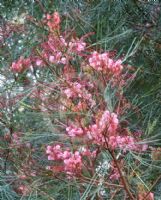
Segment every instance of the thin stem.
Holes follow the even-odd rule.
[[[161,178],[161,174],[155,181],[148,192],[147,193],[143,199],[144,200],[146,200],[151,191]]]
[[[123,185],[119,185],[106,182],[104,182],[105,185],[109,187],[114,187],[123,188],[124,186]],[[91,179],[90,178],[82,176],[84,182],[85,181],[89,181],[90,183]],[[95,185],[96,184],[99,184],[100,182],[101,181],[94,180]]]
[[[124,188],[126,191],[131,200],[135,200],[135,199],[130,191],[129,187],[126,180],[121,171],[121,169],[118,162],[117,161],[117,160],[113,151],[110,151],[108,148],[108,150],[110,153],[117,168],[120,175],[121,181],[122,179],[122,183],[124,186]]]
[[[113,151],[112,151],[108,148],[108,144],[106,138],[106,136],[104,136],[105,140],[106,148],[109,152],[110,153],[117,168],[120,175],[120,177],[122,181],[122,183],[126,192],[130,198],[131,200],[135,200],[135,199],[130,190],[127,182],[125,178],[122,173],[121,169],[118,162],[117,161],[117,160]]]

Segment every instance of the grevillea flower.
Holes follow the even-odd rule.
[[[105,142],[105,137],[109,138],[109,136],[117,134],[116,133],[116,131],[118,127],[119,122],[116,114],[114,113],[110,113],[107,109],[102,115],[98,123],[99,124],[94,124],[89,126],[88,128],[87,135],[89,139],[94,141],[97,144],[104,144]]]
[[[84,132],[82,128],[78,127],[74,126],[76,125],[72,125],[66,128],[67,133],[70,137],[83,136],[84,134]]]
[[[48,160],[59,161],[59,164],[61,161],[61,165],[59,165],[59,168],[64,169],[64,170],[69,177],[71,177],[75,175],[81,171],[82,167],[82,157],[80,153],[81,152],[75,151],[76,152],[71,152],[67,149],[64,151],[62,150],[60,145],[56,145],[52,146],[47,146],[46,152],[48,155]],[[55,169],[55,167],[49,166],[48,169],[54,171]]]
[[[64,90],[64,94],[68,97],[66,98],[70,98],[74,96],[75,95],[74,91],[71,90],[73,89],[68,88]]]
[[[66,64],[66,58],[62,56],[62,53],[61,52],[57,52],[56,54],[56,51],[53,55],[49,55],[49,62],[55,64],[60,64],[58,63],[65,64]]]
[[[86,43],[81,40],[77,39],[76,40],[72,39],[69,43],[69,47],[68,52],[71,53],[75,53],[73,52],[79,53],[85,50],[86,44]]]
[[[76,174],[81,172],[82,166],[82,158],[79,152],[77,151],[72,154],[71,155],[69,158],[65,159],[64,160],[64,168],[67,174],[67,175],[72,176]]]
[[[46,19],[48,20],[47,24],[50,30],[51,31],[52,31],[56,30],[60,28],[60,21],[61,23],[60,17],[58,12],[55,12],[51,15],[47,14]]]
[[[94,53],[93,51],[93,53],[89,59],[89,65],[95,69],[95,70],[100,71],[107,73],[107,72],[111,72],[114,74],[112,75],[117,75],[121,72],[123,67],[122,66],[122,61],[120,60],[114,61],[114,60],[110,58],[108,53],[99,54],[99,53],[95,51]]]
[[[39,66],[43,65],[43,61],[41,59],[37,59],[36,61],[36,65]]]
[[[67,97],[68,98],[74,98],[78,99],[79,98],[84,101],[89,102],[89,103],[91,107],[95,106],[96,103],[94,99],[92,99],[92,95],[91,94],[85,87],[86,86],[78,82],[68,82],[68,86],[67,88],[63,90],[63,92]]]
[[[11,70],[16,73],[22,73],[23,72],[30,67],[31,63],[29,58],[26,58],[26,59],[22,57],[21,57],[15,62],[13,62],[11,66]]]
[[[56,145],[54,146],[47,146],[46,152],[48,155],[48,160],[61,160],[62,158],[63,153],[60,145]]]
[[[99,122],[99,125],[100,129],[104,130],[107,126],[108,130],[108,132],[111,134],[115,134],[116,131],[118,127],[119,122],[118,119],[117,115],[114,113],[110,113],[107,109],[103,114]]]
[[[101,145],[102,144],[105,142],[104,136],[102,135],[102,131],[101,130],[98,126],[97,124],[94,124],[89,126],[87,131],[87,135],[89,139],[90,140],[97,144]]]
[[[130,150],[133,151],[143,151],[147,150],[148,146],[147,144],[138,144],[136,140],[131,136],[110,136],[109,139],[108,143],[110,148],[114,149],[119,148],[123,150],[123,152],[130,151]]]

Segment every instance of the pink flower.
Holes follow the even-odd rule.
[[[82,168],[82,158],[79,152],[77,151],[74,153],[70,155],[72,156],[68,157],[70,158],[64,159],[64,166],[65,164],[64,168],[67,174],[67,175],[72,176],[77,174],[78,172],[79,174]]]
[[[116,149],[118,146],[117,137],[115,136],[110,136],[109,139],[108,144],[112,149]]]
[[[100,129],[104,130],[107,126],[108,130],[108,132],[111,134],[115,134],[116,131],[118,127],[119,122],[116,114],[114,113],[110,113],[107,109],[103,114],[99,122],[99,125]]]
[[[123,152],[130,151],[130,150],[133,151],[143,151],[147,150],[148,147],[149,146],[145,144],[141,145],[143,144],[138,144],[136,140],[131,136],[110,136],[108,142],[109,146],[113,149],[119,148],[123,150]]]
[[[108,110],[104,112],[99,122],[99,126],[101,129],[105,129],[109,121],[110,117],[110,112]]]
[[[68,50],[70,53],[75,52],[75,53],[79,53],[85,50],[86,44],[86,43],[81,40],[78,39],[74,40],[74,39],[70,41],[72,42],[69,42],[69,50]]]
[[[22,57],[20,57],[17,61],[12,63],[11,68],[12,71],[16,73],[21,73],[30,67],[31,63],[29,58],[26,58],[26,59]]]
[[[48,155],[48,160],[61,160],[62,158],[62,154],[63,156],[62,152],[61,147],[60,145],[57,145],[53,146],[47,146],[46,152]]]
[[[51,63],[55,63],[55,57],[53,56],[49,56],[49,60]]]
[[[64,93],[67,97],[68,98],[70,98],[74,96],[74,92],[70,89],[68,89],[70,88],[66,89],[65,88]]]
[[[89,92],[85,87],[85,85],[78,82],[68,82],[69,87],[63,91],[65,95],[69,98],[78,98],[78,97],[82,99],[80,100],[86,100],[84,101],[89,102],[90,106],[93,107],[96,103],[92,98],[91,92],[90,94]]]
[[[90,125],[87,130],[87,135],[90,141],[91,139],[94,143],[99,144],[99,145],[104,143],[105,142],[104,137],[102,134],[102,133],[97,124],[92,124],[94,125]]]
[[[74,126],[75,125],[72,125],[66,128],[67,134],[71,137],[81,136],[84,135],[84,132],[82,128]]]
[[[51,15],[47,14],[46,18],[48,19],[46,20],[49,20],[53,17]]]
[[[65,64],[67,63],[67,59],[64,57],[62,57],[60,61],[60,63]]]
[[[99,55],[98,52],[94,51],[92,55],[89,59],[89,62],[90,66],[99,71],[102,71],[103,69],[103,65],[101,68],[101,60]]]
[[[58,63],[66,64],[66,58],[64,57],[62,57],[62,53],[60,52],[54,52],[53,54],[55,55],[49,55],[49,62],[53,63],[54,64],[60,64]]]
[[[39,66],[41,66],[43,63],[43,61],[39,59],[36,60],[36,65]]]
[[[53,30],[59,29],[60,23],[61,22],[60,17],[58,12],[55,12],[51,15],[47,14],[46,19],[48,20],[47,24],[49,27],[50,31],[55,31]]]
[[[90,66],[94,68],[95,70],[100,71],[107,72],[111,72],[115,75],[121,74],[120,73],[122,69],[123,68],[121,64],[122,64],[122,61],[120,60],[114,61],[113,59],[109,58],[109,53],[98,54],[100,53],[96,52],[95,50],[89,59],[89,62]]]
[[[31,191],[29,189],[26,185],[20,185],[18,188],[18,192],[22,194],[23,196],[27,196]]]
[[[115,113],[111,113],[109,120],[109,123],[108,132],[112,134],[113,132],[113,135],[116,131],[118,127],[119,122],[116,114]]]
[[[65,150],[62,154],[63,159],[66,159],[70,157],[71,156],[71,152],[70,152],[66,150],[66,152]]]
[[[61,21],[60,18],[60,17],[58,12],[54,12],[53,17],[54,23],[57,25],[59,25]]]

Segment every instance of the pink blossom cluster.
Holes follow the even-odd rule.
[[[49,58],[50,63],[57,64],[61,63],[62,64],[66,64],[66,58],[62,56],[62,54],[63,53],[59,52],[54,55],[50,55]]]
[[[109,147],[113,149],[119,148],[123,150],[123,152],[130,151],[130,150],[133,151],[143,151],[147,150],[148,146],[147,144],[138,144],[136,140],[135,141],[134,137],[130,136],[110,136],[108,142]]]
[[[12,63],[11,68],[12,71],[16,73],[22,73],[23,72],[30,67],[31,64],[30,59],[31,58],[26,58],[26,59],[22,57],[20,57],[17,61]]]
[[[76,174],[81,172],[82,168],[82,157],[78,151],[76,151],[68,158],[64,159],[64,166],[65,164],[64,168],[68,176],[72,176]]]
[[[84,128],[76,126],[77,125],[71,125],[66,128],[67,134],[71,137],[79,137],[88,136],[86,137],[90,140],[92,140],[97,144],[104,144],[105,140],[105,136],[108,137],[107,138],[112,135],[116,135],[115,134],[118,127],[119,122],[116,114],[114,113],[110,113],[107,109],[102,115],[101,119],[99,120],[98,124],[89,125],[89,126]],[[105,135],[102,133],[106,132],[105,133]]]
[[[94,124],[89,126],[88,129],[87,134],[89,139],[93,139],[97,144],[103,144],[105,141],[105,137],[107,137],[107,138],[112,135],[115,135],[119,124],[119,121],[117,115],[118,114],[112,113],[108,110],[106,110],[102,115],[98,123],[99,124]]]
[[[82,39],[72,39],[67,41],[62,35],[54,35],[50,34],[48,37],[48,40],[41,45],[42,49],[41,56],[38,56],[36,59],[36,65],[39,66],[45,65],[45,62],[43,61],[46,61],[52,64],[64,64],[64,65],[68,64],[68,61],[74,59],[73,54],[81,55],[80,54],[81,52],[85,50],[86,44]]]
[[[44,59],[48,61],[49,63],[54,64],[64,64],[64,65],[68,63],[68,59],[72,59],[70,54],[76,53],[80,54],[79,53],[84,50],[85,46],[85,43],[78,40],[79,41],[73,42],[69,42],[69,45],[61,35],[60,38],[56,37],[50,36],[48,41],[43,44],[42,47],[43,47],[43,51],[41,54],[43,58]],[[36,64],[37,66],[41,66],[45,64],[41,58],[37,58],[36,60]]]
[[[67,62],[66,55],[64,54],[65,50],[66,52],[67,44],[65,40],[62,36],[49,35],[48,40],[41,45],[42,49],[41,56],[36,56],[35,62],[37,66],[38,66],[46,65],[46,62],[50,64],[66,64]]]
[[[116,131],[118,127],[119,122],[117,114],[113,113],[110,113],[107,109],[103,114],[99,122],[99,126],[101,130],[104,130],[107,126],[108,128],[108,132],[111,134],[115,134]]]
[[[99,54],[98,52],[94,51],[89,59],[89,62],[90,66],[94,68],[95,70],[104,72],[106,72],[104,73],[109,72],[113,73],[113,75],[119,75],[123,68],[122,64],[122,60],[116,60],[116,61],[112,59],[109,57],[109,53],[105,53]]]
[[[56,145],[54,146],[47,146],[46,152],[48,155],[48,160],[61,160],[63,157],[63,153],[60,145]]]
[[[72,176],[81,171],[82,167],[82,158],[81,154],[77,151],[76,151],[73,153],[68,150],[63,151],[60,145],[57,145],[53,146],[47,146],[46,152],[48,155],[48,160],[61,161],[63,162],[64,168],[64,169],[67,174],[68,175]]]
[[[66,128],[67,133],[70,137],[83,136],[84,134],[84,133],[83,129],[74,125],[71,125]]]
[[[47,20],[47,24],[50,30],[50,31],[54,31],[60,28],[60,21],[61,23],[60,17],[58,12],[54,12],[52,15],[48,14],[47,14],[46,18]]]
[[[68,51],[70,52],[74,52],[79,53],[85,50],[86,44],[85,42],[80,39],[72,39],[69,43],[68,47],[69,45]]]
[[[87,135],[89,139],[90,140],[99,145],[103,145],[105,143],[105,139],[103,135],[102,136],[102,132],[101,130],[97,124],[92,124],[94,125],[90,125],[87,130]]]
[[[67,97],[68,98],[80,98],[90,103],[91,107],[93,107],[96,103],[92,98],[92,94],[88,92],[88,91],[83,84],[82,84],[78,82],[69,82],[68,80],[68,86],[67,88],[63,90],[63,92]]]
[[[119,124],[119,121],[117,115],[114,113],[110,113],[107,109],[102,115],[102,116],[97,124],[90,125],[88,128],[85,128],[88,139],[93,140],[93,142],[100,145],[105,145],[103,144],[107,143],[109,148],[114,149],[115,149],[119,148],[123,150],[123,152],[130,151],[130,150],[135,151],[143,151],[147,150],[148,146],[147,144],[139,144],[135,138],[131,136],[125,135],[126,136],[121,136],[116,132]]]

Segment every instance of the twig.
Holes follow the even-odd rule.
[[[109,187],[114,187],[123,188],[124,186],[123,185],[119,185],[106,182],[104,182],[105,185]],[[86,179],[82,181],[91,181],[91,179],[83,176],[83,178]],[[100,183],[100,182],[96,180],[93,181],[98,184]]]
[[[130,191],[129,187],[126,180],[121,171],[120,167],[114,154],[114,152],[113,152],[108,149],[108,150],[110,153],[117,168],[120,175],[120,177],[124,186],[124,188],[126,191],[131,200],[135,200],[135,199]]]
[[[106,148],[109,152],[110,153],[117,168],[120,175],[120,177],[122,181],[122,183],[126,192],[131,200],[135,200],[135,199],[130,190],[126,180],[122,173],[118,162],[117,161],[117,160],[113,151],[112,151],[108,148],[108,144],[106,138],[106,136],[104,136],[105,140]]]
[[[113,200],[117,193],[118,191],[119,193],[120,189],[117,189],[111,197],[110,200]]]
[[[160,179],[161,179],[161,174],[155,181],[148,192],[147,193],[145,197],[144,196],[143,200],[146,200],[151,191],[155,186]]]

